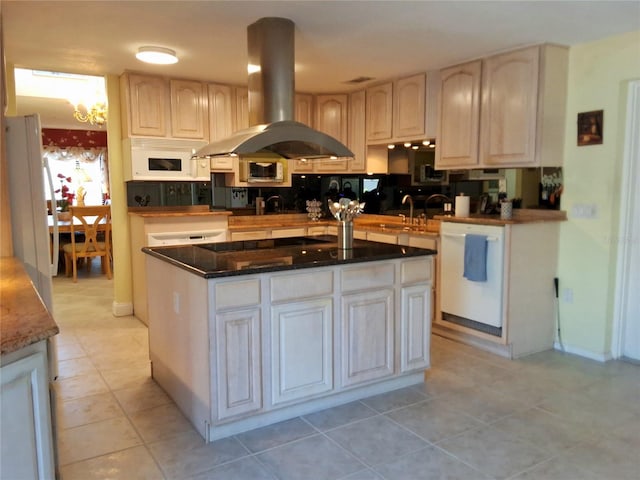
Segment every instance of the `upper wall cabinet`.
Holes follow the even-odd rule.
[[[315,128],[320,131],[329,135],[346,145],[348,140],[348,94],[337,94],[335,95],[317,95],[315,106]],[[315,171],[324,173],[345,172],[348,170],[348,161],[344,159],[336,160],[317,160],[313,162]]]
[[[174,80],[169,81],[162,77],[126,73],[121,76],[121,95],[123,112],[123,137],[127,138],[131,136],[177,138],[204,140],[208,139],[207,122],[207,101],[205,85],[196,81]]]
[[[420,138],[425,133],[425,108],[426,78],[425,74],[414,75],[414,76],[402,79],[396,81],[394,87],[393,116],[393,137],[397,139],[406,139],[410,140]]]
[[[484,61],[482,89],[480,149],[480,163],[488,166],[509,167],[536,166],[562,166],[565,117],[565,106],[567,83],[568,51],[565,47],[543,45],[519,50],[491,57]]]
[[[480,60],[441,70],[441,79],[437,143],[435,164],[437,168],[446,168],[477,167],[478,161],[479,121],[481,74],[482,64]]]
[[[207,119],[207,98],[206,87],[203,83],[195,81],[177,80],[170,80],[171,131],[173,138],[206,139],[208,132],[206,131]]]
[[[210,142],[217,141],[231,136],[233,129],[233,106],[234,98],[231,86],[218,84],[208,84],[208,113],[209,135]]]
[[[564,136],[566,90],[567,84],[568,50],[564,47],[544,45],[509,52],[471,63],[446,69],[441,72],[441,97],[440,101],[438,147],[436,151],[436,169],[457,168],[561,166]]]
[[[122,130],[123,137],[140,136],[167,137],[167,124],[168,98],[167,83],[165,78],[126,73],[121,78],[121,94],[123,110],[127,113],[123,115]]]
[[[234,110],[233,116],[234,120],[233,127],[234,132],[249,128],[249,112],[248,87],[233,87],[234,97]]]
[[[439,88],[439,72],[429,72],[411,76],[368,88],[367,93],[367,144],[377,144],[431,138],[435,137],[437,118],[437,100]]]
[[[364,90],[349,93],[348,141],[347,145],[354,155],[353,159],[349,161],[349,171],[354,173],[359,172],[366,172],[367,163],[366,152],[365,132],[366,122],[366,94]]]
[[[313,104],[314,102],[313,95],[309,94],[301,94],[295,93],[295,103],[294,107],[295,111],[295,121],[297,121],[311,127],[313,126]]]
[[[393,83],[390,82],[370,87],[366,91],[366,120],[367,144],[373,144],[390,140],[392,136],[393,108]]]

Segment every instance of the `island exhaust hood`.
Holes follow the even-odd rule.
[[[341,143],[332,137],[293,120],[295,92],[294,67],[294,23],[289,19],[273,17],[266,17],[258,20],[247,28],[248,52],[249,128],[234,133],[231,137],[210,143],[196,152],[194,157],[234,156],[256,157],[277,155],[286,159],[306,159],[336,157],[353,157],[353,153]]]

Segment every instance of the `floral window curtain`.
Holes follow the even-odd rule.
[[[71,189],[74,194],[81,190],[85,192],[84,201],[86,205],[96,205],[103,204],[110,196],[109,173],[106,132],[100,131],[69,130],[57,129],[43,129],[43,154],[48,160],[55,180],[59,174],[71,178]]]

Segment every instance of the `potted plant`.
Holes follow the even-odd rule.
[[[69,208],[73,203],[76,194],[72,192],[69,186],[73,179],[58,172],[57,176],[60,180],[61,188],[54,191],[56,193],[60,193],[61,198],[56,201],[59,220],[70,220],[71,216]]]

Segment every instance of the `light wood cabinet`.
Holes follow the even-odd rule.
[[[366,93],[366,132],[367,143],[377,143],[392,139],[393,109],[393,82],[388,82],[382,84],[367,88]]]
[[[400,372],[406,372],[418,369],[424,369],[428,367],[430,362],[430,323],[432,316],[432,290],[430,285],[421,284],[402,288],[401,293],[400,336]]]
[[[329,297],[273,306],[271,310],[271,333],[272,401],[274,405],[294,400],[299,400],[333,390],[333,328],[332,299]]]
[[[313,113],[314,111],[313,106],[314,102],[313,95],[309,94],[305,94],[295,93],[295,120],[308,126],[311,127],[313,126]]]
[[[263,230],[258,230],[254,231],[234,232],[230,232],[230,241],[238,241],[259,240],[266,239],[269,235],[269,231]]]
[[[349,160],[349,171],[354,173],[359,172],[363,173],[367,171],[366,144],[366,92],[363,90],[349,94],[348,141],[348,146],[354,155],[353,159]]]
[[[245,129],[250,126],[249,117],[249,110],[248,87],[233,87],[234,100],[233,121],[233,132]]]
[[[320,131],[334,138],[345,145],[348,139],[348,95],[344,94],[338,94],[336,95],[317,95],[315,99],[315,128]],[[321,173],[335,173],[348,171],[348,160],[343,158],[335,160],[318,160],[314,161],[314,171]]]
[[[342,296],[342,386],[349,386],[354,385],[392,375],[394,370],[394,339],[393,290],[387,289],[381,289]]]
[[[227,138],[233,133],[233,96],[232,87],[227,85],[213,84],[208,84],[208,112],[209,138],[211,142]]]
[[[219,375],[217,377],[217,393],[218,419],[223,419],[260,410],[262,406],[261,336],[261,311],[259,307],[235,310],[216,313],[216,350]]]
[[[478,153],[480,110],[480,94],[482,62],[480,60],[441,70],[441,79],[438,130],[435,166],[439,169],[458,168],[465,167],[469,168],[478,167]]]
[[[33,479],[46,480],[55,478],[54,454],[48,384],[49,379],[46,339],[19,351],[8,354],[18,359],[8,359],[3,356],[0,369],[0,434],[3,440],[0,462],[2,466],[2,477],[16,479]]]
[[[152,256],[147,256],[150,313],[149,338],[153,377],[172,398],[202,436],[210,441],[307,413],[332,407],[372,395],[423,382],[423,368],[429,367],[428,340],[431,324],[428,296],[432,279],[432,258],[425,256],[229,277],[203,278]]]
[[[206,139],[208,134],[207,129],[207,96],[205,84],[196,81],[178,80],[170,80],[171,136],[175,138]]]
[[[510,165],[516,163],[530,163],[534,161],[535,147],[539,49],[533,46],[527,49],[491,57],[484,61],[483,71],[481,119],[481,160],[482,164]]]
[[[367,128],[367,143],[372,145],[384,143],[392,143],[421,140],[427,138],[434,138],[436,133],[435,126],[437,122],[437,101],[439,89],[439,72],[428,72],[414,75],[372,87],[367,90],[367,110],[366,114]]]
[[[124,74],[121,78],[121,90],[123,109],[126,113],[125,120],[123,124],[123,137],[138,136],[167,137],[167,117],[169,100],[167,90],[167,83],[164,78],[137,74]]]
[[[426,118],[425,113],[426,101],[425,97],[426,91],[426,76],[424,73],[397,80],[394,85],[393,116],[393,138],[396,140],[412,140],[421,139],[425,133],[425,126]]]
[[[480,139],[480,162],[483,166],[496,167],[540,166],[562,166],[567,69],[566,48],[548,45],[527,48],[490,57],[484,60],[483,69]]]
[[[565,107],[566,101],[568,54],[567,48],[553,45],[542,45],[518,50],[442,70],[441,75],[441,93],[439,107],[439,122],[438,147],[436,151],[436,168],[498,168],[515,167],[562,166],[562,161],[566,111]]]

